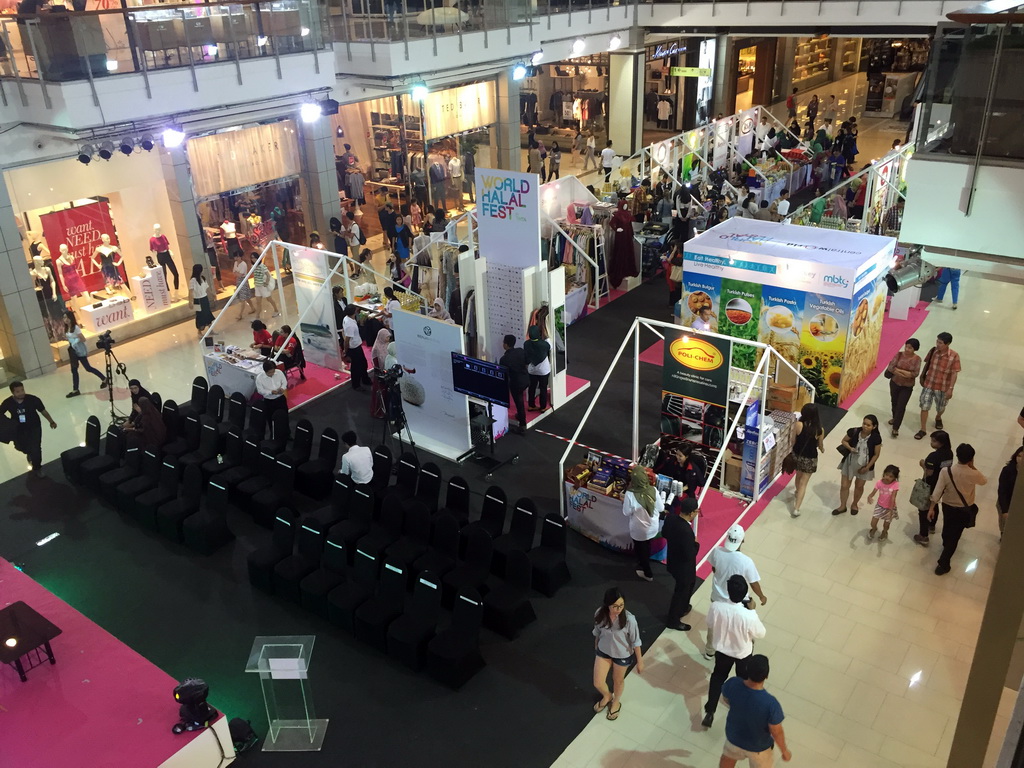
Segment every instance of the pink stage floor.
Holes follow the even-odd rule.
[[[289,376],[290,387],[287,396],[289,409],[293,409],[307,403],[348,382],[351,378],[347,372],[338,373],[308,362],[305,369],[306,381],[301,380],[295,373]]]
[[[0,589],[3,607],[21,600],[62,629],[62,634],[51,642],[56,664],[45,663],[28,671],[28,682],[21,682],[15,670],[6,664],[0,670],[0,766],[15,768],[60,768],[78,766],[101,768],[155,768],[169,759],[199,734],[172,735],[171,727],[177,720],[177,706],[171,693],[178,682],[1,558]]]
[[[567,397],[571,397],[575,394],[589,385],[590,381],[575,377],[567,374],[566,389]],[[527,425],[529,425],[538,418],[543,415],[541,412],[527,410]],[[510,403],[509,414],[510,423],[515,417],[517,412],[513,404]],[[528,393],[524,395],[524,402],[528,400]]]

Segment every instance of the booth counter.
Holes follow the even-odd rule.
[[[623,502],[621,497],[609,495],[586,487],[575,487],[572,482],[564,481],[567,516],[567,524],[575,531],[611,550],[623,553],[633,553],[633,543],[629,530],[629,518],[623,514]],[[667,544],[660,536],[652,541],[651,559],[664,561]]]

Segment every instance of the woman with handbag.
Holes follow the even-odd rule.
[[[873,468],[880,455],[882,440],[878,428],[878,421],[876,415],[870,414],[864,417],[861,428],[850,428],[837,449],[844,456],[839,466],[841,473],[840,506],[832,511],[832,515],[836,516],[847,512],[847,504],[851,483],[854,487],[853,501],[849,509],[851,515],[857,515],[859,511],[858,504],[863,493],[865,483],[874,479]]]
[[[904,418],[907,405],[910,400],[916,380],[921,370],[922,361],[917,352],[920,347],[920,342],[915,338],[911,338],[906,341],[904,348],[894,356],[883,373],[890,381],[890,389],[892,416],[888,423],[892,428],[891,434],[893,438],[898,437],[899,429]]]
[[[931,504],[931,498],[939,478],[939,470],[951,466],[954,456],[949,435],[946,431],[936,430],[931,433],[930,440],[932,451],[918,463],[924,471],[922,478],[917,480],[911,492],[910,501],[919,511],[919,534],[914,535],[913,540],[923,546],[929,546],[929,533],[935,530],[934,523],[929,521],[928,514]]]
[[[673,249],[670,256],[666,259],[665,268],[665,272],[669,293],[669,301],[670,311],[674,311],[675,304],[680,300],[682,292],[683,268],[684,255],[682,251],[681,244],[677,244]]]
[[[951,557],[955,552],[964,529],[974,527],[978,508],[975,502],[976,487],[987,483],[987,477],[974,467],[975,449],[970,444],[962,443],[956,447],[956,462],[950,467],[942,470],[932,497],[932,503],[928,515],[929,521],[934,521],[938,512],[938,504],[942,502],[943,522],[942,540],[943,548],[934,571],[936,575],[943,575],[951,570]]]
[[[824,433],[816,405],[808,402],[802,406],[796,426],[796,434],[791,455],[795,477],[795,501],[791,516],[795,518],[801,516],[801,507],[811,475],[817,471],[817,454],[824,451]]]

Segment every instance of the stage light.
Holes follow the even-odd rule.
[[[125,137],[121,139],[118,150],[125,155],[130,155],[134,151],[135,145],[135,141],[133,137]]]
[[[139,146],[144,150],[148,152],[154,148],[155,144],[155,140],[152,134],[146,133],[148,134],[143,134],[139,141]]]
[[[585,41],[581,38],[576,38],[572,44],[571,53],[572,51],[572,56],[580,56],[585,49],[586,45]]]
[[[259,35],[256,40],[258,47],[263,47],[267,45],[268,41],[268,37],[264,35]]]
[[[96,151],[94,145],[87,144],[82,147],[77,158],[80,163],[88,165],[91,161]]]
[[[99,146],[97,153],[100,158],[104,160],[110,160],[115,150],[113,143],[109,141],[104,141]]]
[[[10,648],[15,648],[18,642],[16,638],[12,637],[5,640],[5,645]]]
[[[162,140],[166,148],[175,148],[181,145],[185,138],[185,133],[179,126],[173,125],[164,129],[162,133]]]
[[[620,35],[616,34],[611,37],[609,42],[608,51],[614,51],[621,47],[622,41]]]
[[[884,278],[887,287],[893,294],[901,290],[926,283],[936,274],[936,269],[930,264],[922,260],[919,249],[915,249],[907,257],[900,266],[889,271]]]
[[[308,123],[312,123],[318,120],[322,114],[322,109],[319,103],[313,102],[306,102],[301,105],[300,110],[300,115],[303,122]]]
[[[118,60],[114,60],[106,59],[106,70],[109,72],[115,72],[118,70],[119,64]]]
[[[218,716],[218,712],[206,702],[209,694],[209,686],[204,680],[197,678],[188,678],[174,688],[174,699],[180,703],[179,714],[180,720],[171,728],[174,734],[206,728]]]
[[[219,52],[219,46],[210,44],[205,46],[205,52],[208,56],[212,57],[216,57]]]
[[[310,29],[305,27],[301,27],[303,28],[300,28],[300,35],[303,37],[307,37],[310,33]]]
[[[339,101],[328,98],[320,101],[319,103],[323,115],[336,115],[339,111]]]
[[[430,91],[424,82],[413,86],[411,93],[411,97],[413,101],[420,102],[424,101]]]
[[[515,81],[519,81],[525,78],[526,74],[526,67],[522,63],[518,63],[513,67],[512,74],[512,79]]]
[[[540,64],[544,57],[544,53],[541,49],[532,54],[531,60],[531,64],[535,66]]]

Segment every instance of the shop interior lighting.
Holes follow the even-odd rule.
[[[310,29],[306,27],[301,27],[300,30],[300,34],[303,38],[304,37],[308,36],[310,33]]]
[[[573,41],[571,51],[573,56],[581,56],[586,46],[586,42],[582,38],[578,38]]]
[[[219,52],[219,46],[211,44],[205,46],[205,52],[208,56],[212,57],[216,57]]]
[[[316,102],[304,102],[300,108],[300,115],[303,122],[308,123],[316,122],[322,115],[322,108],[320,104]]]
[[[152,150],[155,146],[155,140],[152,134],[146,133],[148,134],[143,134],[139,140],[138,145],[144,150],[148,152]]]
[[[135,138],[127,136],[122,138],[118,148],[121,153],[125,155],[131,155],[135,148]]]
[[[116,60],[106,59],[106,70],[109,72],[116,72],[119,66],[119,62]]]
[[[411,97],[413,101],[420,102],[424,101],[429,92],[428,87],[423,83],[412,86]]]
[[[175,148],[181,145],[185,138],[185,132],[178,126],[169,126],[162,131],[162,140],[166,148]]]
[[[268,37],[264,35],[258,35],[256,41],[258,47],[263,47],[267,45],[268,41]]]
[[[97,153],[100,158],[104,160],[110,160],[116,150],[112,141],[103,141],[98,148]]]
[[[544,57],[544,53],[541,49],[532,54],[531,61],[532,66],[536,66],[540,64]]]
[[[616,34],[611,37],[609,42],[608,51],[614,51],[621,47],[622,41],[620,35]]]
[[[519,81],[525,78],[527,73],[526,66],[522,63],[518,63],[513,67],[512,74],[512,79],[515,81]]]
[[[86,165],[90,163],[96,151],[94,146],[87,144],[82,147],[77,158],[79,162]]]

